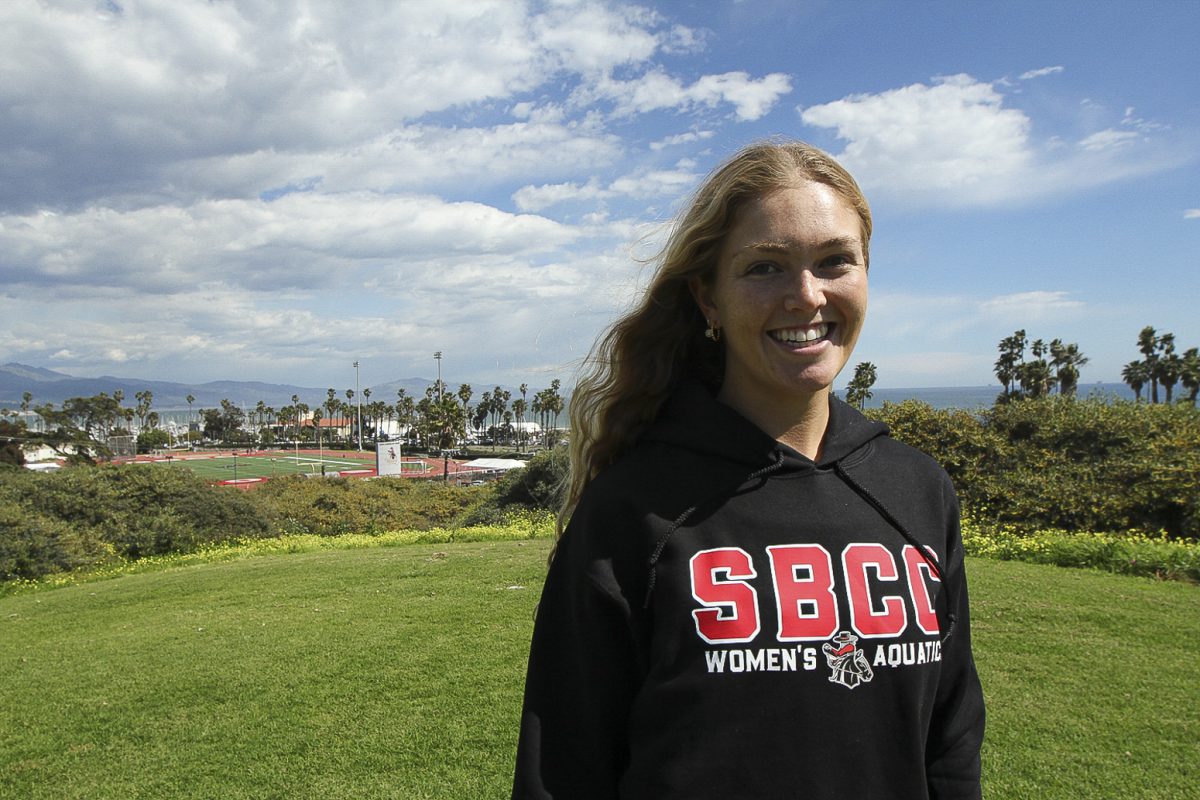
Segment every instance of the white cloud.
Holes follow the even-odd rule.
[[[664,197],[677,198],[685,194],[696,184],[698,177],[695,173],[687,170],[648,170],[619,178],[613,182],[610,188],[616,194],[635,197]]]
[[[1187,209],[1184,213],[1184,219],[1200,219],[1200,209]]]
[[[1139,134],[1131,131],[1121,131],[1113,129],[1106,129],[1089,135],[1079,142],[1079,146],[1086,151],[1096,152],[1125,147],[1131,144],[1139,139]]]
[[[710,130],[702,130],[675,135],[666,137],[650,144],[651,150],[658,151],[663,149],[710,139],[715,135],[715,132]]]
[[[602,201],[619,197],[644,198],[657,198],[662,197],[677,198],[687,193],[697,182],[698,176],[685,166],[686,162],[674,170],[643,170],[617,178],[606,187],[601,186],[594,178],[585,184],[571,183],[548,184],[523,187],[513,194],[513,200],[521,211],[540,211],[560,203]]]
[[[1038,78],[1053,74],[1061,73],[1065,70],[1063,66],[1052,66],[1023,72],[1019,77],[1020,80],[1029,80]]]
[[[1032,158],[1027,139],[1030,122],[1019,110],[1003,108],[1003,96],[991,85],[963,75],[938,79],[934,85],[917,84],[872,95],[853,95],[842,100],[803,109],[799,117],[808,125],[835,128],[838,137],[849,142],[839,158],[866,184],[897,190],[916,190],[923,193],[953,193],[969,197],[987,197],[997,192],[997,185],[1007,186],[1010,176],[1025,172]]]
[[[354,265],[367,269],[450,256],[517,255],[530,259],[565,246],[578,236],[574,230],[542,217],[510,214],[480,203],[444,201],[433,197],[388,195],[360,192],[337,195],[296,193],[271,202],[238,200],[206,201],[187,207],[161,207],[124,211],[95,207],[73,214],[0,217],[0,247],[10,254],[7,283],[31,286],[53,286],[56,290],[92,291],[98,287],[118,287],[140,293],[174,293],[187,286],[218,280],[269,291],[308,286],[315,277]]]
[[[641,73],[660,49],[699,47],[704,36],[642,8],[594,3],[552,3],[546,7],[496,0],[468,3],[418,3],[373,5],[367,24],[352,8],[290,0],[268,4],[181,4],[152,0],[111,10],[16,3],[0,4],[0,126],[8,132],[0,144],[0,208],[15,211],[45,206],[146,203],[151,196],[183,203],[208,193],[242,197],[318,174],[332,191],[378,187],[386,180],[406,189],[471,173],[488,177],[522,171],[551,177],[566,164],[610,160],[619,147],[590,123],[590,109],[575,108],[572,120],[557,103],[527,96],[554,81],[585,90],[617,69]],[[731,103],[742,118],[754,118],[772,103],[773,75],[760,81],[733,74],[701,78],[690,90],[692,104]],[[510,104],[520,124],[448,128],[425,119],[452,111],[483,110],[492,100]]]
[[[916,187],[924,191],[977,193],[1017,172],[1025,171],[1031,158],[1028,146],[1029,119],[1020,111],[1002,108],[1003,98],[990,84],[981,83],[963,74],[940,79],[932,85],[917,84],[873,95],[854,95],[837,101],[804,109],[800,116],[807,125],[835,128],[838,137],[849,142],[840,157],[866,182],[891,187]]]
[[[601,200],[612,196],[611,191],[601,188],[595,180],[583,184],[572,183],[546,184],[539,186],[525,186],[514,192],[513,199],[519,209],[523,211],[539,211],[551,206],[567,202]]]
[[[554,58],[562,68],[585,73],[605,73],[618,66],[644,62],[652,56],[663,42],[663,38],[650,30],[658,20],[656,14],[635,7],[609,8],[594,4],[564,4],[532,19],[532,29],[539,46]],[[671,40],[691,38],[686,28],[668,35]]]
[[[602,79],[595,87],[583,90],[576,95],[575,102],[584,105],[601,100],[609,100],[615,104],[614,114],[623,116],[665,109],[685,111],[701,107],[711,109],[723,104],[733,105],[736,118],[742,121],[756,121],[770,111],[781,96],[791,91],[791,78],[784,73],[773,73],[758,79],[739,71],[701,77],[689,85],[659,69],[632,80]]]
[[[1065,193],[1163,169],[1180,159],[1173,154],[1146,144],[1135,132],[1109,129],[1093,132],[1071,148],[1054,136],[1040,143],[1031,139],[1032,121],[1022,110],[1005,107],[1005,97],[995,85],[961,74],[873,94],[860,94],[799,110],[804,124],[831,129],[847,144],[838,156],[867,189],[901,197],[912,206],[977,206],[1026,202],[1044,195]]]
[[[672,73],[714,35],[640,6],[602,1],[334,4],[287,0],[265,4],[140,1],[125,3],[0,3],[0,298],[6,357],[49,361],[85,375],[111,367],[192,378],[199,362],[228,376],[294,380],[293,372],[336,358],[422,359],[438,348],[545,366],[581,355],[632,284],[626,242],[650,202],[690,189],[698,164],[683,157],[660,163],[662,149],[702,143],[729,121],[760,119],[790,87],[787,75]],[[632,115],[661,110],[687,112],[704,121],[650,149],[643,138],[622,138]],[[575,202],[571,225],[527,212]]]
[[[1037,290],[998,296],[982,301],[978,307],[980,312],[992,318],[1037,321],[1077,317],[1086,310],[1086,304],[1079,300],[1073,299],[1068,292]]]

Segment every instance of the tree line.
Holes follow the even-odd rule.
[[[994,365],[994,372],[1003,389],[996,401],[1002,403],[1024,398],[1043,398],[1055,393],[1064,397],[1074,397],[1078,391],[1081,367],[1089,362],[1077,343],[1066,343],[1057,338],[1047,342],[1041,338],[1030,341],[1025,330],[1021,328],[998,343],[999,356]],[[1176,384],[1188,391],[1179,400],[1195,404],[1200,386],[1200,352],[1195,346],[1177,354],[1174,333],[1158,334],[1153,326],[1146,326],[1139,334],[1136,345],[1144,358],[1129,363],[1122,369],[1122,379],[1133,391],[1137,401],[1141,402],[1143,389],[1149,388],[1148,398],[1151,403],[1160,403],[1159,388],[1163,390],[1165,403],[1173,402]],[[871,361],[858,363],[845,391],[845,401],[861,410],[873,395],[872,387],[877,379],[878,369]]]
[[[520,384],[518,398],[498,385],[483,393],[473,406],[474,388],[465,382],[453,392],[439,379],[426,388],[423,397],[414,397],[399,388],[394,404],[372,398],[372,390],[366,387],[357,403],[355,389],[327,389],[326,399],[312,407],[293,394],[290,404],[277,409],[260,400],[249,412],[225,398],[216,408],[193,410],[194,396],[188,394],[189,442],[200,438],[228,445],[272,445],[282,441],[307,442],[334,447],[377,441],[389,423],[396,423],[411,446],[447,450],[470,440],[525,449],[535,444],[554,445],[559,417],[566,410],[559,379],[531,396],[528,384]],[[86,461],[112,456],[112,437],[129,435],[137,419],[137,447],[141,452],[169,445],[171,436],[161,428],[161,415],[153,409],[153,393],[148,389],[134,394],[135,405],[126,408],[122,391],[68,399],[57,409],[52,402],[35,406],[31,392],[24,392],[19,410],[0,411],[0,463],[23,463],[21,444],[44,443],[64,457]],[[1090,362],[1075,342],[1031,340],[1023,328],[1000,340],[994,372],[1002,387],[998,402],[1057,395],[1074,398],[1079,385],[1080,368]],[[1144,389],[1151,404],[1178,400],[1195,405],[1200,387],[1200,352],[1195,346],[1177,353],[1174,334],[1145,326],[1138,335],[1137,346],[1142,358],[1126,364],[1121,375],[1140,403]],[[879,371],[872,362],[861,362],[846,388],[846,401],[861,409],[870,398]],[[537,442],[530,439],[525,422],[537,422],[543,434]],[[39,419],[36,431],[25,423],[31,412]],[[1175,398],[1177,385],[1187,392]]]
[[[1172,402],[1174,386],[1181,384],[1187,391],[1186,399],[1195,405],[1200,387],[1200,350],[1194,346],[1180,354],[1176,353],[1174,333],[1159,334],[1152,326],[1146,326],[1139,334],[1137,344],[1143,358],[1126,364],[1122,371],[1122,378],[1130,387],[1140,402],[1142,390],[1149,384],[1149,399],[1152,404],[1160,402],[1159,387],[1164,389],[1166,403]]]
[[[1057,338],[1047,344],[1039,338],[1029,344],[1025,330],[1019,330],[1001,341],[998,347],[1000,355],[995,364],[995,374],[1005,389],[999,400],[1010,400],[1023,397],[1036,398],[1048,396],[1055,388],[1061,396],[1074,397],[1079,384],[1079,368],[1089,362],[1075,343],[1068,344]],[[1158,334],[1153,326],[1145,326],[1138,335],[1137,346],[1144,358],[1127,363],[1122,371],[1122,379],[1134,393],[1137,402],[1141,402],[1143,389],[1150,385],[1149,399],[1151,403],[1160,403],[1159,387],[1164,389],[1166,403],[1173,402],[1173,389],[1179,383],[1188,393],[1179,399],[1195,405],[1200,387],[1200,352],[1195,346],[1180,354],[1176,353],[1174,333]],[[1033,358],[1024,358],[1027,343]]]
[[[1054,339],[1048,344],[1041,338],[1029,342],[1026,331],[1022,329],[1003,339],[998,346],[1000,355],[994,366],[995,374],[1003,387],[1002,400],[1010,400],[1022,397],[1037,398],[1048,396],[1055,388],[1061,396],[1074,397],[1078,387],[1081,367],[1089,360],[1075,343],[1065,343],[1060,339]],[[1028,345],[1031,357],[1027,359],[1024,354]]]
[[[470,440],[526,448],[537,444],[554,445],[558,421],[566,406],[558,379],[530,396],[530,386],[522,382],[517,396],[497,385],[472,405],[475,390],[465,382],[453,393],[440,379],[426,388],[423,397],[411,397],[404,388],[398,390],[394,404],[371,398],[372,390],[366,387],[357,401],[355,389],[345,389],[344,401],[335,388],[328,388],[325,401],[311,406],[293,394],[291,403],[277,409],[260,400],[250,411],[225,398],[214,408],[194,408],[195,396],[188,394],[188,432],[181,438],[190,443],[203,440],[229,445],[273,445],[284,441],[309,442],[328,447],[360,445],[380,439],[389,423],[395,422],[410,445],[432,449],[450,449]],[[0,463],[24,463],[21,445],[40,444],[73,461],[89,462],[112,457],[114,437],[133,437],[133,422],[137,421],[136,447],[141,453],[170,445],[173,437],[162,427],[161,413],[152,410],[153,394],[149,389],[135,393],[136,405],[125,407],[123,391],[71,398],[56,407],[54,403],[34,404],[31,392],[25,392],[19,409],[0,411]],[[538,422],[540,437],[531,438],[526,422]],[[36,418],[36,427],[26,424],[31,416]]]

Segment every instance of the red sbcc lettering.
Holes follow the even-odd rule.
[[[793,544],[768,547],[778,620],[777,641],[816,641],[832,638],[841,628],[833,559],[821,544]],[[752,557],[740,547],[724,547],[697,552],[690,561],[692,595],[702,607],[692,611],[698,635],[710,644],[750,642],[758,636],[761,625],[757,591],[749,581],[757,577]],[[862,638],[896,637],[907,628],[910,613],[902,591],[873,596],[871,580],[902,585],[894,555],[880,543],[851,543],[841,552],[842,582],[850,611],[849,627]],[[940,583],[940,575],[914,546],[906,545],[902,552],[908,596],[918,629],[931,636],[940,631],[927,579]],[[935,560],[937,554],[926,548]]]

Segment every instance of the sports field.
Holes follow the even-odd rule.
[[[260,451],[205,453],[191,453],[138,459],[138,463],[147,463],[161,467],[189,469],[207,479],[224,483],[248,484],[280,476],[299,474],[350,477],[367,477],[376,475],[374,453],[350,453],[335,451],[302,451]],[[402,467],[405,473],[417,476],[433,473],[435,467],[422,459],[414,458],[403,461]]]

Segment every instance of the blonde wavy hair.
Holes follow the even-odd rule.
[[[739,208],[748,200],[804,180],[826,184],[851,204],[861,220],[863,249],[866,258],[872,225],[868,203],[852,176],[827,153],[800,141],[772,141],[750,144],[708,175],[673,225],[668,240],[655,260],[655,274],[639,305],[615,322],[594,344],[571,399],[570,473],[558,522],[559,535],[588,483],[603,469],[632,447],[657,415],[664,402],[684,378],[697,378],[715,391],[724,377],[724,346],[705,339],[707,323],[688,287],[692,277],[708,283],[714,276],[721,247]]]

